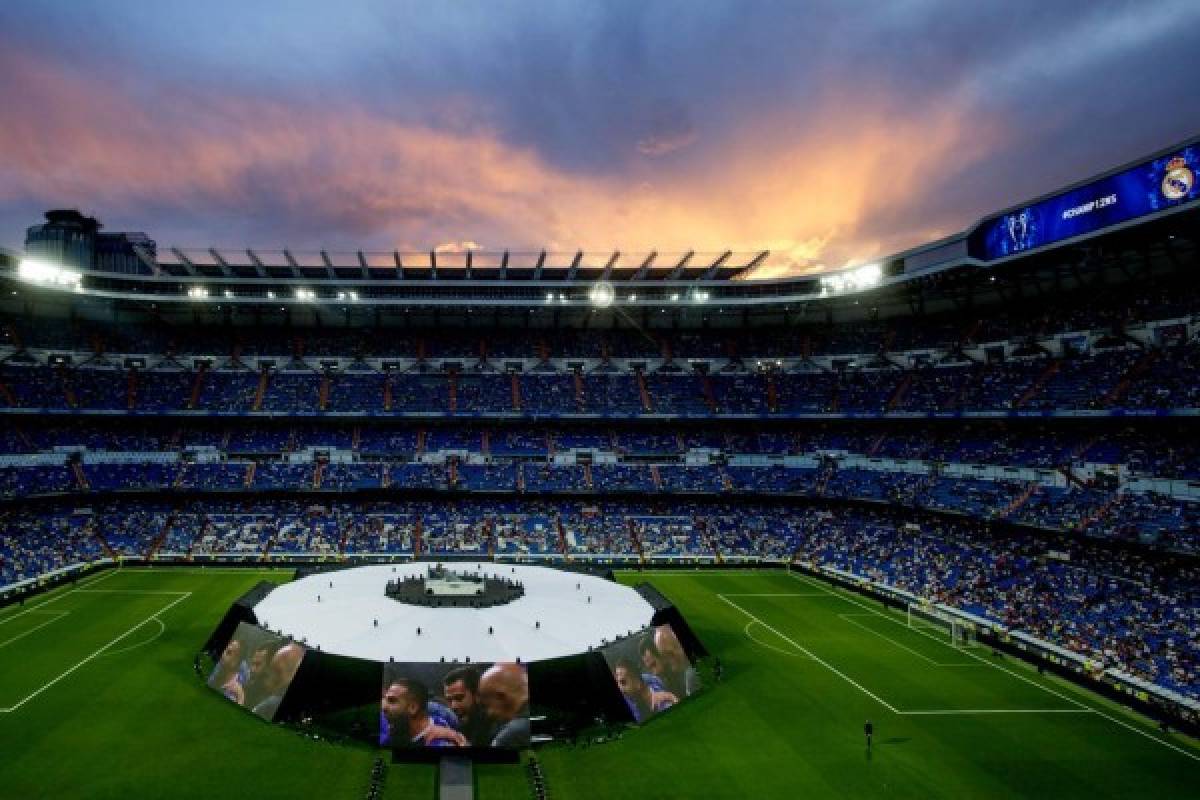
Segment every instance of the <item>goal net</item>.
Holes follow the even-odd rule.
[[[946,640],[953,646],[962,647],[969,644],[970,628],[960,620],[937,609],[930,604],[920,603],[908,603],[907,608],[907,622],[910,629]]]

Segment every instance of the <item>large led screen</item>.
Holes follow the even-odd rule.
[[[273,720],[306,652],[304,646],[246,622],[240,622],[224,649],[207,681],[209,687],[222,693],[227,699],[269,721]]]
[[[523,664],[499,662],[492,664],[427,663],[390,663],[385,665],[379,718],[380,722],[379,744],[391,747],[472,747],[518,749],[530,745],[529,692],[528,672]]]
[[[972,235],[970,246],[971,254],[987,260],[998,259],[1092,232],[1133,219],[1171,208],[1200,198],[1196,177],[1200,167],[1200,148],[1188,147],[1176,152],[984,222]]]
[[[658,625],[624,638],[600,650],[635,722],[640,723],[688,698],[700,689],[700,682],[696,669],[689,661],[679,639],[669,625]]]

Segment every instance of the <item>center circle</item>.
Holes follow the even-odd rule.
[[[470,659],[473,663],[530,662],[572,655],[598,648],[651,624],[656,609],[635,589],[598,576],[539,566],[456,562],[449,569],[455,573],[496,575],[520,585],[525,594],[506,603],[485,608],[417,605],[397,601],[386,594],[387,584],[428,576],[430,561],[405,564],[371,565],[309,575],[275,588],[253,608],[260,625],[325,652],[381,662],[434,662]]]

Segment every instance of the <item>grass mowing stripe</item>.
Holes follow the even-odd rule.
[[[910,647],[901,643],[885,634],[855,620],[853,616],[869,616],[867,615],[859,615],[837,614],[840,619],[877,636],[933,665],[940,667],[974,667],[979,665],[975,663],[946,663],[938,661]]]
[[[0,713],[11,713],[19,709],[32,699],[36,697],[100,655],[145,624],[191,596],[192,592],[188,592],[118,636],[111,641],[36,690],[11,707],[0,709]]]
[[[857,682],[774,628],[760,619],[756,616],[722,594],[717,594],[718,597],[790,644],[830,671],[894,713],[898,713],[896,708]]]
[[[55,617],[32,628],[14,636],[0,643],[0,649],[31,634],[55,622],[59,621],[62,617],[70,613],[68,612],[37,612],[43,614],[51,614]]]
[[[1187,757],[1192,760],[1200,762],[1200,756],[1171,742],[1162,739],[1146,731],[1096,708],[1041,684],[969,651],[963,650],[965,654],[987,665],[999,670],[1092,712],[1131,731]],[[807,584],[821,588],[828,593],[879,616],[902,625],[899,621],[844,594],[825,587],[814,579],[788,571],[790,576]],[[933,637],[928,637],[935,641],[941,641]],[[948,648],[953,646],[943,642]]]

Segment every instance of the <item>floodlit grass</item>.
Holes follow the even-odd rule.
[[[955,650],[946,637],[907,629],[902,615],[812,580],[784,572],[622,574],[628,583],[649,579],[681,608],[702,640],[725,664],[725,681],[618,741],[582,748],[551,746],[538,750],[553,798],[675,797],[1129,797],[1200,797],[1200,749],[1184,736],[1162,736],[1146,722],[1095,696],[984,650]],[[192,674],[192,658],[231,601],[259,580],[286,580],[286,571],[130,570],[104,573],[0,612],[0,711],[0,746],[0,797],[287,797],[362,798],[377,750],[312,741],[230,707]],[[476,787],[482,800],[530,797],[522,767],[488,766],[477,769]],[[433,798],[437,771],[428,765],[390,766],[386,797]],[[860,729],[868,716],[876,725],[875,748],[868,756]]]

